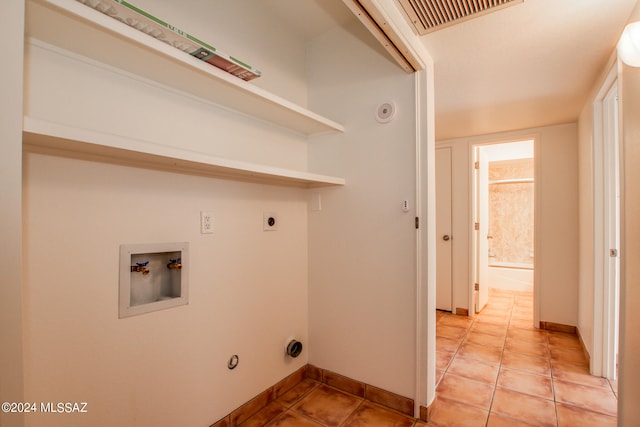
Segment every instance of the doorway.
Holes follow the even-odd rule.
[[[534,279],[535,179],[534,140],[526,140],[476,145],[472,146],[474,159],[473,168],[473,244],[472,269],[474,281],[473,306],[476,313],[480,312],[487,303],[491,290],[533,295]]]

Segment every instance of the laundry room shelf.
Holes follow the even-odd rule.
[[[329,132],[344,132],[342,125],[298,105],[230,74],[91,8],[75,0],[28,0],[27,4],[26,37],[34,38],[106,64],[185,92],[230,109],[286,128],[307,135]]]
[[[209,176],[226,179],[277,185],[294,186],[307,188],[345,185],[345,179],[341,178],[227,159],[145,141],[48,122],[26,116],[23,121],[23,150],[31,152],[112,163]]]

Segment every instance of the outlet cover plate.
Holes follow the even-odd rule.
[[[274,212],[264,212],[263,215],[263,231],[276,231],[278,228],[278,217],[276,213]]]
[[[200,215],[201,223],[201,234],[212,234],[213,232],[213,213],[209,211],[201,211],[201,217]]]

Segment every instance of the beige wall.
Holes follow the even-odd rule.
[[[579,261],[578,330],[588,352],[592,354],[593,346],[594,272],[594,176],[593,145],[593,97],[585,105],[578,120],[578,146],[579,178]]]
[[[80,417],[55,417],[42,413],[27,417],[28,425],[209,425],[307,362],[309,345],[307,322],[307,203],[305,190],[249,184],[70,159],[31,154],[26,157],[24,190],[25,206],[25,395],[29,401],[87,401],[90,412]],[[189,305],[118,320],[118,256],[119,244],[190,241],[190,290]],[[296,336],[308,349],[295,361],[283,355],[287,337]],[[214,212],[214,234],[199,234],[199,213],[202,209]],[[264,211],[277,212],[280,221],[278,232],[262,232],[262,215]],[[241,362],[235,371],[227,370],[227,359],[238,353]]]
[[[0,239],[0,257],[4,269],[0,283],[0,353],[0,402],[20,402],[24,400],[23,389],[22,287],[22,222],[21,213],[22,207],[21,182],[22,168],[21,164],[22,150],[21,141],[22,119],[22,54],[24,26],[24,1],[16,0],[2,3],[0,17],[0,34],[4,40],[12,40],[3,47],[3,65],[0,70],[0,143],[2,154],[0,158]],[[8,427],[24,425],[24,417],[20,414],[7,414],[0,411],[0,425]]]
[[[307,153],[306,138],[300,134],[245,115],[238,114],[220,106],[139,78],[129,73],[120,72],[53,47],[30,44],[27,50],[25,65],[26,88],[24,114],[29,117],[47,122],[121,136],[160,145],[241,161],[305,171]],[[63,107],[60,103],[60,99],[66,99]]]
[[[304,39],[290,34],[291,22],[270,10],[269,2],[257,2],[250,0],[216,1],[186,0],[179,1],[135,0],[134,4],[226,53],[259,69],[263,73],[260,78],[252,80],[251,84],[260,87],[302,106],[307,106],[307,94],[306,65],[303,59],[305,55]]]
[[[27,425],[209,425],[309,361],[310,351],[308,329],[307,192],[301,189],[253,184],[37,154],[26,155],[24,177],[24,355],[14,354],[24,365],[25,398],[30,401],[86,401],[90,412],[80,417],[55,417],[40,413],[26,419]],[[26,64],[25,113],[40,120],[139,139],[228,158],[300,170],[307,168],[307,141],[305,136],[163,87],[48,49],[29,46]],[[190,298],[189,305],[118,320],[118,249],[120,244],[190,241]],[[306,105],[306,65],[302,43],[280,30],[284,27],[254,16],[253,30],[227,46],[229,50],[251,63],[251,52],[242,52],[249,36],[271,47],[286,46],[291,57],[284,59],[253,48],[271,74],[261,85]],[[306,346],[301,356],[293,361],[284,355],[285,342],[294,335]],[[214,235],[200,235],[199,221],[201,210],[213,211]],[[262,212],[277,212],[280,224],[277,232],[264,233]],[[191,7],[166,3],[162,15],[179,17]],[[211,24],[209,13],[200,13],[192,23],[195,29]],[[241,11],[240,2],[226,2],[224,14],[232,15]],[[213,40],[221,27],[209,25],[201,37]],[[239,354],[240,365],[231,372],[226,364],[232,354]],[[19,163],[13,159],[12,170],[19,175]]]
[[[243,2],[225,2],[225,15],[243,10],[251,17],[252,35],[260,37],[259,43],[243,34],[235,44],[227,37],[229,50],[269,71],[257,84],[304,105],[328,117],[345,124],[348,132],[310,138],[230,111],[46,49],[30,48],[27,64],[26,112],[34,118],[247,161],[347,177],[347,187],[320,190],[323,211],[309,213],[308,201],[317,191],[245,183],[31,153],[26,156],[24,177],[25,269],[25,396],[30,401],[89,401],[90,413],[84,418],[51,418],[41,413],[28,419],[28,425],[83,425],[107,422],[112,425],[208,425],[307,362],[413,398],[416,384],[415,146],[414,77],[400,70],[361,26],[335,31],[311,44],[308,61],[297,42],[263,17],[266,11]],[[120,243],[191,242],[190,305],[118,320],[117,253]],[[211,40],[229,24],[212,25],[206,12],[199,15],[204,22],[179,22],[186,7],[165,4],[158,14]],[[398,103],[399,113],[394,123],[379,126],[372,116],[378,104],[392,99]],[[305,343],[305,352],[294,361],[283,356],[285,340],[293,334]],[[199,211],[210,210],[214,215],[214,235],[199,234]],[[262,232],[263,211],[277,211],[280,221],[278,232]],[[240,355],[240,367],[230,372],[225,364],[232,354]],[[257,50],[258,45],[285,52],[286,59]],[[337,68],[334,59],[338,48],[346,59]],[[401,200],[410,200],[411,213],[401,212]],[[152,2],[139,3],[151,11]]]
[[[598,357],[593,357],[598,351],[593,345],[599,332],[594,322],[594,312],[595,296],[597,292],[603,292],[596,290],[595,278],[603,274],[602,267],[596,265],[595,249],[597,245],[601,245],[603,232],[596,223],[598,217],[602,217],[602,212],[596,212],[596,203],[604,203],[596,197],[595,188],[603,184],[595,184],[597,167],[602,173],[602,147],[596,147],[596,141],[599,136],[594,134],[596,128],[602,125],[596,125],[594,118],[596,111],[600,109],[599,100],[604,94],[600,92],[609,88],[616,78],[616,58],[613,53],[606,66],[601,70],[601,74],[592,88],[591,93],[581,112],[578,122],[579,200],[579,312],[578,330],[587,350],[592,356],[592,373],[601,374],[601,367],[594,364]]]
[[[321,113],[331,112],[343,118],[347,133],[314,137],[309,149],[310,169],[320,169],[346,178],[346,187],[320,190],[323,210],[309,213],[309,325],[311,340],[310,362],[339,373],[411,398],[415,395],[416,314],[415,195],[415,123],[414,76],[405,73],[383,54],[378,46],[362,43],[370,36],[359,25],[348,30],[333,31],[315,40],[309,48],[310,107]],[[397,102],[397,116],[390,124],[378,124],[374,117],[377,106],[386,101]],[[401,202],[409,199],[411,212],[402,213]],[[343,58],[338,67],[329,57]]]
[[[640,171],[638,167],[640,160],[640,122],[638,118],[640,114],[640,69],[623,66],[621,72],[621,86],[623,130],[622,134],[623,178],[623,230],[621,260],[622,265],[620,338],[619,425],[631,426],[640,424],[640,408],[637,403],[640,396],[640,367],[637,362],[640,351],[640,312],[637,305],[640,301],[640,230],[638,219],[640,215],[640,191],[638,187],[640,180]],[[640,20],[640,3],[632,14],[630,22]]]
[[[453,266],[454,307],[469,308],[469,292],[473,278],[469,268],[472,253],[469,246],[471,217],[470,206],[470,166],[471,146],[475,144],[506,142],[534,137],[537,141],[536,148],[536,185],[539,198],[536,236],[536,280],[539,285],[540,320],[568,325],[576,325],[578,312],[577,302],[578,294],[577,280],[578,232],[577,222],[578,212],[577,128],[575,124],[566,124],[505,133],[452,140],[438,141],[438,147],[451,145],[453,158],[453,242]]]
[[[640,335],[636,326],[640,321],[636,305],[640,300],[638,278],[640,274],[637,261],[640,257],[640,232],[635,219],[640,216],[640,209],[637,185],[640,180],[637,165],[640,160],[640,126],[637,119],[640,112],[640,71],[619,64],[618,73],[619,92],[621,97],[622,131],[622,179],[623,193],[622,220],[623,224],[621,248],[620,347],[619,396],[618,425],[623,426],[637,425],[640,421],[640,409],[637,404],[640,393],[640,370],[637,365],[637,356],[640,352]],[[615,55],[603,70],[602,74],[596,83],[579,119],[580,223],[580,256],[579,329],[589,352],[593,351],[594,327],[594,272],[593,268],[594,250],[594,160],[593,102],[615,60]],[[640,4],[638,4],[630,16],[629,22],[640,21]]]

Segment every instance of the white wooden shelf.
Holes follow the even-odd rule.
[[[210,176],[235,180],[277,185],[286,185],[310,188],[328,186],[345,185],[345,178],[334,177],[221,158],[145,141],[48,122],[29,117],[23,117],[23,146],[25,151],[93,160],[102,162],[113,163]]]
[[[332,131],[345,131],[343,126],[217,68],[74,0],[29,0],[27,4],[26,33],[28,37],[32,37],[165,85],[188,93],[244,114],[308,135]]]

